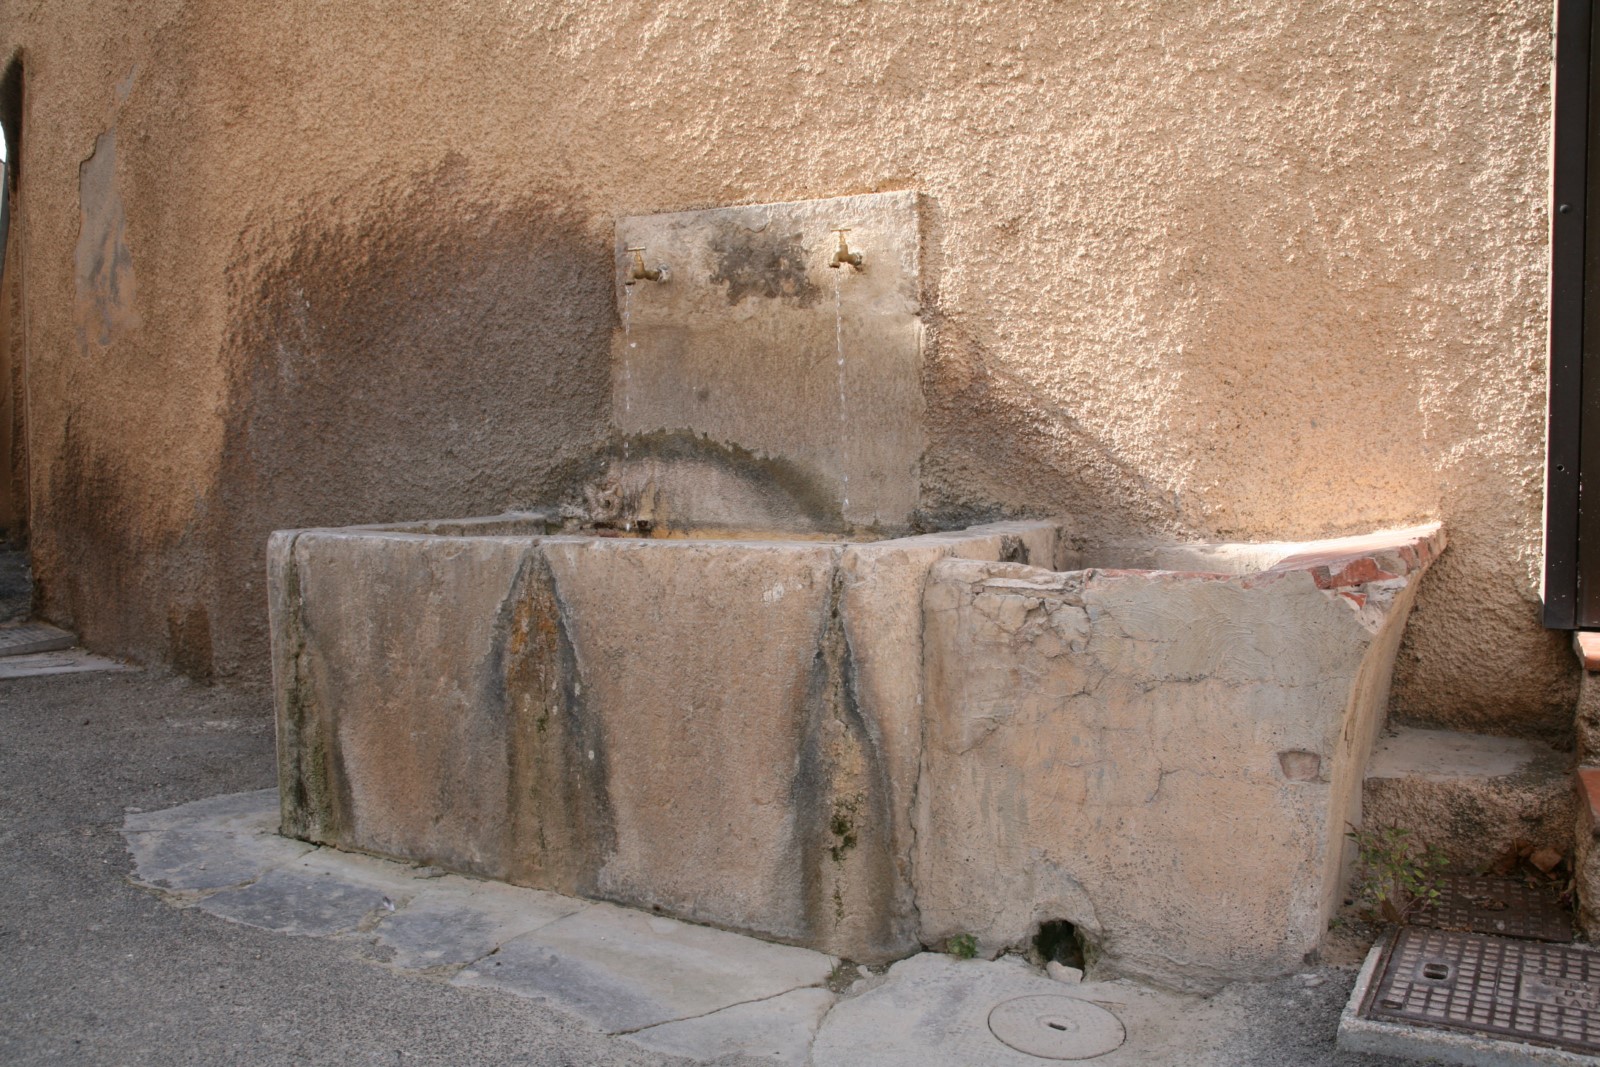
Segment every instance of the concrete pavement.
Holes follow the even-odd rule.
[[[301,903],[271,921],[273,897],[262,889],[223,914],[221,891],[252,879],[226,847],[201,860],[177,838],[155,839],[164,812],[182,803],[271,788],[274,777],[268,695],[206,687],[141,671],[0,681],[0,845],[7,846],[0,881],[0,1062],[118,1064],[453,1064],[628,1065],[689,1063],[679,1053],[724,1066],[805,1061],[779,1038],[821,1025],[808,1053],[816,1067],[899,1063],[858,1035],[897,1029],[915,1038],[963,1003],[977,1006],[986,987],[1037,994],[1062,988],[1015,962],[987,964],[923,956],[830,989],[814,963],[766,964],[741,978],[770,1009],[726,1008],[720,1046],[693,1030],[700,1002],[668,1002],[664,1014],[604,1019],[560,999],[583,983],[548,983],[539,951],[604,969],[622,983],[668,975],[674,958],[644,951],[652,916],[553,897],[531,911],[505,894],[527,892],[344,857],[369,872],[374,895],[308,908],[300,886],[281,885]],[[1175,996],[1123,983],[1088,984],[1071,992],[1106,1005],[1128,1028],[1126,1045],[1093,1063],[1265,1067],[1377,1067],[1398,1062],[1336,1051],[1333,1036],[1354,968],[1321,967],[1275,982],[1237,985],[1210,999]],[[511,945],[524,937],[521,981],[482,980],[483,945]],[[280,872],[317,877],[318,854],[291,842],[258,840]],[[158,891],[136,885],[124,824],[143,863],[187,872]],[[385,879],[398,873],[419,888],[407,901],[408,924],[387,924]],[[633,923],[630,948],[601,961],[594,951],[616,923]],[[259,838],[259,813],[237,812],[217,833]],[[668,922],[661,936],[706,943],[731,936]],[[302,937],[245,924],[300,923]],[[694,995],[667,980],[668,1000]],[[1016,1062],[997,1044],[993,1062]],[[634,1043],[653,1027],[653,1048]],[[197,903],[218,899],[213,915]],[[600,1028],[641,1032],[608,1036]]]

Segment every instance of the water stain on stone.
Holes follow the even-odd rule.
[[[495,694],[506,704],[510,733],[505,877],[514,882],[577,895],[596,895],[598,872],[616,847],[615,819],[610,802],[608,747],[600,718],[585,701],[583,680],[563,603],[550,567],[540,548],[530,547],[510,592],[499,624],[493,666]]]
[[[826,946],[836,941],[868,945],[868,960],[890,959],[905,953],[894,910],[897,887],[889,804],[889,784],[878,728],[863,711],[856,697],[856,665],[841,616],[844,576],[836,567],[803,707],[797,709],[804,724],[798,769],[789,790],[800,834],[808,936],[815,945]]]
[[[117,142],[115,129],[99,135],[92,155],[79,166],[80,232],[74,255],[79,349],[87,350],[90,345],[109,346],[116,335],[138,325],[132,257],[126,242],[127,219],[116,181]]]
[[[810,281],[808,268],[809,256],[800,233],[782,234],[753,232],[741,224],[731,222],[724,225],[712,241],[718,263],[709,278],[713,283],[726,286],[729,305],[736,305],[749,298],[775,299],[798,308],[811,307],[820,301],[823,292]]]
[[[629,435],[612,443],[613,460],[622,452],[624,444],[634,462],[653,461],[680,467],[701,466],[719,471],[731,479],[741,482],[764,504],[768,525],[773,529],[814,530],[843,530],[845,525],[830,487],[800,465],[786,458],[763,455],[730,443],[714,441],[687,431],[659,431],[649,434]],[[626,496],[615,503],[625,520],[637,516],[639,502]]]

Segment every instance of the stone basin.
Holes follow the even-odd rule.
[[[269,555],[283,830],[292,837],[623,904],[879,963],[967,933],[986,955],[1027,943],[1043,921],[1069,921],[1094,948],[1096,967],[1190,989],[1295,968],[1317,947],[1342,888],[1346,822],[1358,822],[1362,771],[1383,714],[1394,656],[1419,577],[1445,543],[1436,524],[1361,538],[1283,545],[1081,545],[1063,521],[1010,522],[872,542],[732,535],[648,539],[559,530],[553,516],[525,513],[474,519],[275,533]]]

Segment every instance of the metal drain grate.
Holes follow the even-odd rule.
[[[77,643],[74,635],[56,627],[41,623],[22,623],[24,624],[0,626],[0,656],[14,656],[61,650],[73,647]]]
[[[1410,921],[1413,925],[1562,943],[1572,942],[1574,934],[1571,913],[1561,905],[1553,890],[1531,885],[1520,879],[1499,877],[1453,876],[1442,880],[1440,897],[1430,905],[1420,908]]]
[[[1400,930],[1387,952],[1372,994],[1359,1013],[1367,1018],[1422,1024],[1488,1035],[1497,1035],[1589,1053],[1600,1053],[1600,951],[1468,933],[1409,927]]]

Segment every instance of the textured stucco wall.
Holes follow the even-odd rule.
[[[48,609],[102,647],[206,671],[258,673],[265,668],[260,560],[270,528],[488,511],[547,500],[579,476],[606,428],[612,304],[611,223],[626,215],[899,188],[923,194],[927,421],[924,504],[935,517],[1072,511],[1092,536],[1303,537],[1442,518],[1453,546],[1425,582],[1397,676],[1396,709],[1412,719],[1506,730],[1558,730],[1575,681],[1560,640],[1537,627],[1546,306],[1550,0],[1295,3],[1151,1],[1118,5],[897,2],[381,2],[267,6],[235,0],[157,0],[113,13],[85,0],[0,0],[0,48],[27,60],[26,313],[31,345],[33,542]],[[85,271],[84,251],[111,248],[110,267]]]

